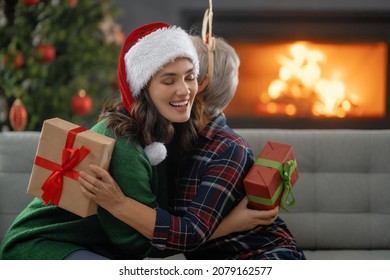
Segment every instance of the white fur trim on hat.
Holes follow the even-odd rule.
[[[144,150],[152,166],[158,165],[161,162],[166,158],[167,152],[165,145],[159,142],[154,142],[145,147]]]
[[[127,80],[134,98],[138,97],[141,91],[147,84],[154,74],[161,70],[163,66],[179,57],[187,57],[192,60],[196,74],[197,76],[199,72],[199,62],[196,50],[188,34],[182,29],[180,27],[172,26],[172,27],[159,29],[149,34],[142,38],[133,46],[129,50],[125,55],[126,75]]]

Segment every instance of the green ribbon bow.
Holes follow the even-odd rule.
[[[291,176],[295,169],[297,165],[296,159],[290,160],[284,163],[267,159],[258,158],[255,160],[255,164],[272,168],[279,170],[282,180],[282,181],[278,188],[283,189],[282,197],[281,198],[280,205],[284,210],[288,211],[286,206],[293,206],[295,203],[295,198],[292,193]],[[289,202],[288,197],[291,196],[291,200]]]

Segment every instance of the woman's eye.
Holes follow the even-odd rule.
[[[171,85],[175,82],[174,81],[170,79],[168,80],[164,80],[162,83],[165,85]]]
[[[194,80],[195,78],[195,74],[191,74],[187,76],[187,80]]]

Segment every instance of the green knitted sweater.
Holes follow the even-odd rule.
[[[0,248],[0,259],[62,259],[74,251],[81,249],[87,249],[112,259],[141,259],[148,256],[153,256],[152,252],[156,250],[151,247],[150,241],[129,226],[115,218],[105,210],[99,207],[96,215],[82,218],[58,207],[51,205],[46,205],[38,198],[34,198],[30,204],[19,214],[5,235]],[[158,206],[156,196],[158,189],[158,178],[156,168],[151,166],[141,146],[134,144],[123,138],[117,138],[109,168],[110,173],[126,195],[154,208]],[[110,137],[114,138],[112,131],[108,130],[104,121],[94,126],[91,130]],[[159,179],[163,181],[167,178]]]

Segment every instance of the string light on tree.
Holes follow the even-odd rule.
[[[93,101],[91,97],[88,95],[84,89],[82,89],[72,97],[71,102],[71,108],[74,113],[78,115],[85,115],[89,113],[92,109],[93,105]]]

